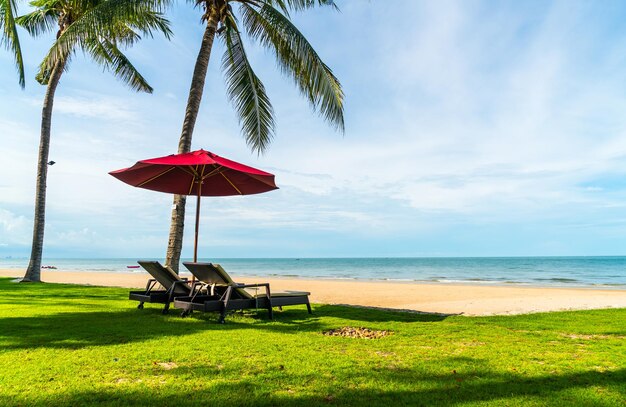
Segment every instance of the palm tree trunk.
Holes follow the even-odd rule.
[[[33,237],[30,260],[23,282],[41,282],[41,266],[44,236],[45,218],[46,190],[49,150],[53,104],[55,92],[63,72],[65,64],[65,60],[61,60],[54,67],[49,80],[43,104],[37,175]]]
[[[196,121],[202,98],[207,70],[213,43],[218,25],[218,10],[216,6],[211,5],[208,14],[207,25],[204,34],[200,50],[197,58],[191,83],[182,131],[179,142],[178,150],[178,154],[190,152],[192,136]],[[169,237],[165,263],[178,272],[183,239],[186,196],[182,195],[175,195],[173,204]]]

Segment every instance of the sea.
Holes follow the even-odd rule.
[[[460,257],[402,258],[227,258],[198,260],[221,264],[228,272],[239,277],[253,276],[343,280],[385,281],[451,284],[542,286],[553,287],[585,287],[626,289],[626,256],[606,256],[602,257]],[[96,273],[135,273],[143,271],[130,267],[137,266],[136,259],[124,258],[92,259],[51,259],[44,259],[43,265],[56,267],[53,271],[84,271]],[[25,269],[28,263],[27,258],[0,258],[0,269]]]

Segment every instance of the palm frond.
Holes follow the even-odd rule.
[[[25,78],[23,58],[19,39],[16,27],[15,14],[17,7],[15,0],[0,0],[0,45],[4,44],[7,49],[13,53],[16,67],[18,74],[18,80],[21,87],[25,88]]]
[[[21,17],[16,18],[16,23],[27,31],[31,36],[37,36],[54,30],[57,26],[58,15],[53,10],[47,9],[38,9]]]
[[[38,71],[35,78],[38,83],[42,85],[48,85],[49,80],[55,65],[49,65],[45,58],[40,64]],[[69,70],[71,62],[71,53],[65,59],[63,66],[63,72],[67,72]],[[48,70],[47,66],[51,66]]]
[[[96,63],[100,64],[103,68],[112,72],[115,76],[134,90],[152,93],[153,89],[127,58],[119,49],[115,44],[105,39],[88,41],[85,49]]]
[[[122,46],[129,47],[131,46],[141,39],[140,35],[133,30],[133,29],[126,25],[118,24],[119,25],[112,29],[112,31],[115,31],[115,43]]]
[[[298,12],[318,6],[330,6],[336,10],[340,10],[339,9],[333,0],[260,0],[259,3],[263,3],[271,7],[277,8],[287,15],[289,15],[289,11],[292,10]]]
[[[155,31],[163,33],[168,40],[172,34],[168,20],[164,18],[161,12],[168,3],[168,0],[108,0],[100,3],[88,11],[82,16],[71,24],[57,39],[45,58],[48,64],[45,69],[50,69],[58,60],[67,57],[73,49],[87,47],[87,42],[94,38],[102,37],[111,39],[115,39],[117,34],[116,29],[123,25],[127,25],[151,37]],[[132,41],[132,37],[126,37],[127,44]]]
[[[343,106],[344,94],[340,83],[331,70],[321,59],[308,41],[289,19],[274,8],[266,4],[258,10],[247,4],[242,4],[243,22],[250,37],[259,41],[263,46],[272,50],[276,55],[278,64],[282,71],[293,78],[302,94],[308,99],[313,109],[317,111],[330,123],[343,132],[344,128]]]
[[[273,137],[275,127],[273,109],[263,85],[252,69],[246,54],[234,19],[230,16],[225,19],[223,38],[226,44],[226,49],[222,61],[222,66],[226,79],[228,96],[237,112],[247,144],[258,153],[264,152],[269,145]]]

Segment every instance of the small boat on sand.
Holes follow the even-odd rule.
[[[141,267],[137,265],[136,265],[128,265],[127,268],[132,269],[137,269]]]
[[[40,267],[43,269],[58,269],[56,268],[58,267],[49,265],[45,265]]]

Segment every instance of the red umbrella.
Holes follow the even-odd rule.
[[[193,152],[143,160],[139,161],[131,167],[111,172],[109,174],[124,182],[133,186],[157,191],[183,195],[197,195],[194,252],[194,262],[197,262],[197,251],[200,207],[200,196],[223,196],[256,194],[278,189],[274,180],[274,175],[227,159],[202,149]]]

